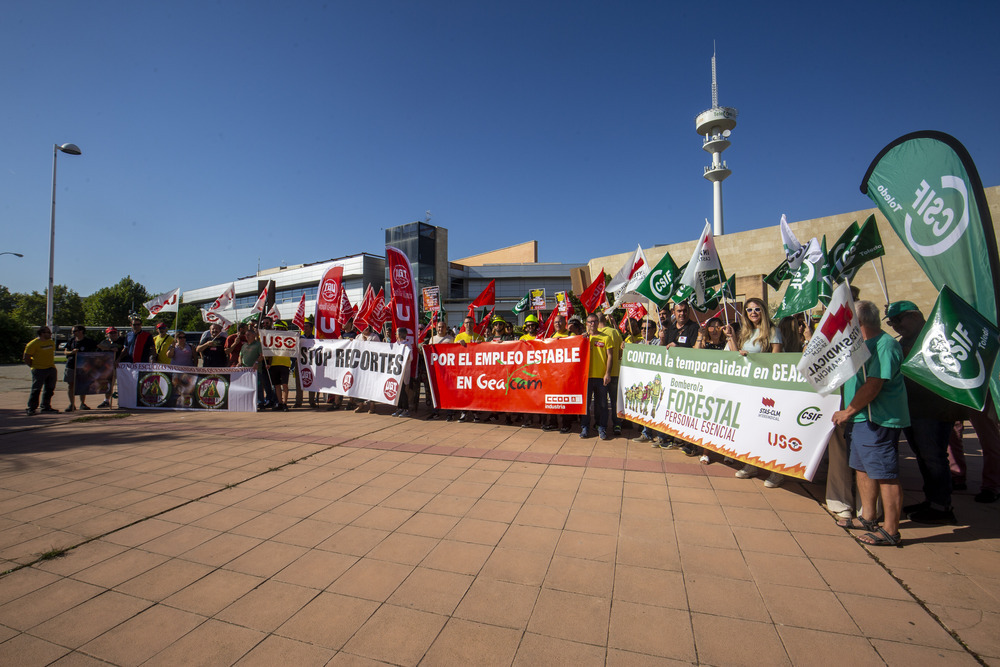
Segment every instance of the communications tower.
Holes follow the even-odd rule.
[[[730,146],[729,136],[736,125],[738,110],[735,108],[719,106],[716,73],[716,57],[713,49],[712,64],[712,107],[698,115],[695,120],[697,133],[703,137],[703,150],[712,154],[712,163],[704,168],[704,178],[713,183],[714,214],[713,235],[718,236],[724,234],[722,196],[722,183],[732,172],[721,158],[722,152]]]

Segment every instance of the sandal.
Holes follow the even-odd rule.
[[[856,538],[859,543],[868,546],[890,546],[901,547],[901,536],[898,532],[892,536],[881,527],[876,527],[877,533],[872,532]]]
[[[874,531],[878,529],[878,521],[869,521],[860,516],[838,520],[836,523],[839,527],[851,530],[861,530]]]

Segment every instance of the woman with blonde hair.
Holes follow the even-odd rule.
[[[742,313],[743,325],[737,335],[730,324],[726,326],[725,331],[728,338],[727,349],[738,352],[745,357],[748,353],[779,353],[783,351],[783,344],[781,334],[777,327],[767,314],[766,306],[761,299],[753,297],[746,300]],[[757,468],[748,464],[735,473],[737,478],[748,479],[757,476]],[[765,482],[765,487],[772,488],[780,486],[785,478],[778,473],[771,473]]]

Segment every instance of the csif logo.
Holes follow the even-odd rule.
[[[973,343],[967,329],[961,322],[957,322],[949,337],[945,327],[937,321],[925,337],[920,351],[927,368],[937,379],[949,386],[959,389],[973,389],[981,386],[986,380],[986,369],[981,356],[977,348],[972,360]]]
[[[802,449],[802,442],[798,438],[772,432],[768,432],[768,441],[769,445],[783,449],[788,449],[792,451],[797,452]]]
[[[797,416],[797,422],[799,425],[804,427],[809,426],[819,421],[822,416],[822,412],[818,406],[811,406],[803,409]]]
[[[649,281],[649,286],[655,297],[659,300],[665,300],[669,298],[670,294],[670,287],[673,282],[673,277],[670,272],[660,269],[653,271]]]
[[[939,255],[950,249],[963,235],[969,224],[968,193],[966,183],[962,178],[952,175],[943,175],[940,180],[942,191],[940,195],[923,179],[914,194],[916,198],[911,206],[911,211],[915,214],[906,213],[904,223],[905,239],[912,251],[924,257],[931,257]]]

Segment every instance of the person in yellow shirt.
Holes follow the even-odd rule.
[[[612,359],[614,354],[614,344],[611,338],[600,332],[598,315],[592,314],[587,316],[586,329],[590,344],[589,367],[586,401],[587,412],[582,425],[580,438],[589,438],[591,419],[596,411],[596,424],[599,437],[603,440],[608,440],[607,430],[608,388],[611,382]]]
[[[572,335],[567,326],[567,321],[565,315],[559,314],[555,316],[554,325],[554,331],[551,337],[552,339],[559,338],[569,337]]]
[[[476,333],[475,332],[475,321],[471,316],[467,316],[464,320],[464,325],[462,331],[455,336],[454,342],[462,344],[475,343],[483,342],[484,338]]]
[[[528,341],[537,339],[539,328],[539,320],[537,316],[532,313],[525,318],[523,328],[525,332],[520,338],[521,341]]]
[[[37,328],[37,337],[28,343],[25,348],[22,359],[32,370],[32,383],[26,412],[29,417],[35,415],[39,405],[39,397],[41,393],[41,412],[48,413],[54,413],[58,411],[52,408],[51,402],[57,380],[57,375],[54,358],[55,354],[55,344],[52,337],[52,331],[47,325]]]
[[[620,435],[622,430],[622,420],[617,413],[618,386],[620,371],[620,362],[623,350],[623,338],[617,327],[613,317],[602,312],[598,314],[600,328],[600,332],[611,339],[614,349],[611,355],[611,381],[607,388],[608,392],[608,398],[611,414],[611,418],[615,435]]]
[[[166,323],[160,322],[156,327],[156,334],[153,338],[154,352],[156,356],[156,361],[161,364],[170,364],[172,360],[168,353],[171,347],[174,343],[174,338],[169,335]]]
[[[274,356],[269,358],[269,377],[272,383],[277,399],[278,404],[274,409],[278,411],[288,411],[288,395],[289,391],[288,384],[290,375],[291,357]],[[274,326],[275,330],[287,331],[287,325],[283,322],[278,321]]]

